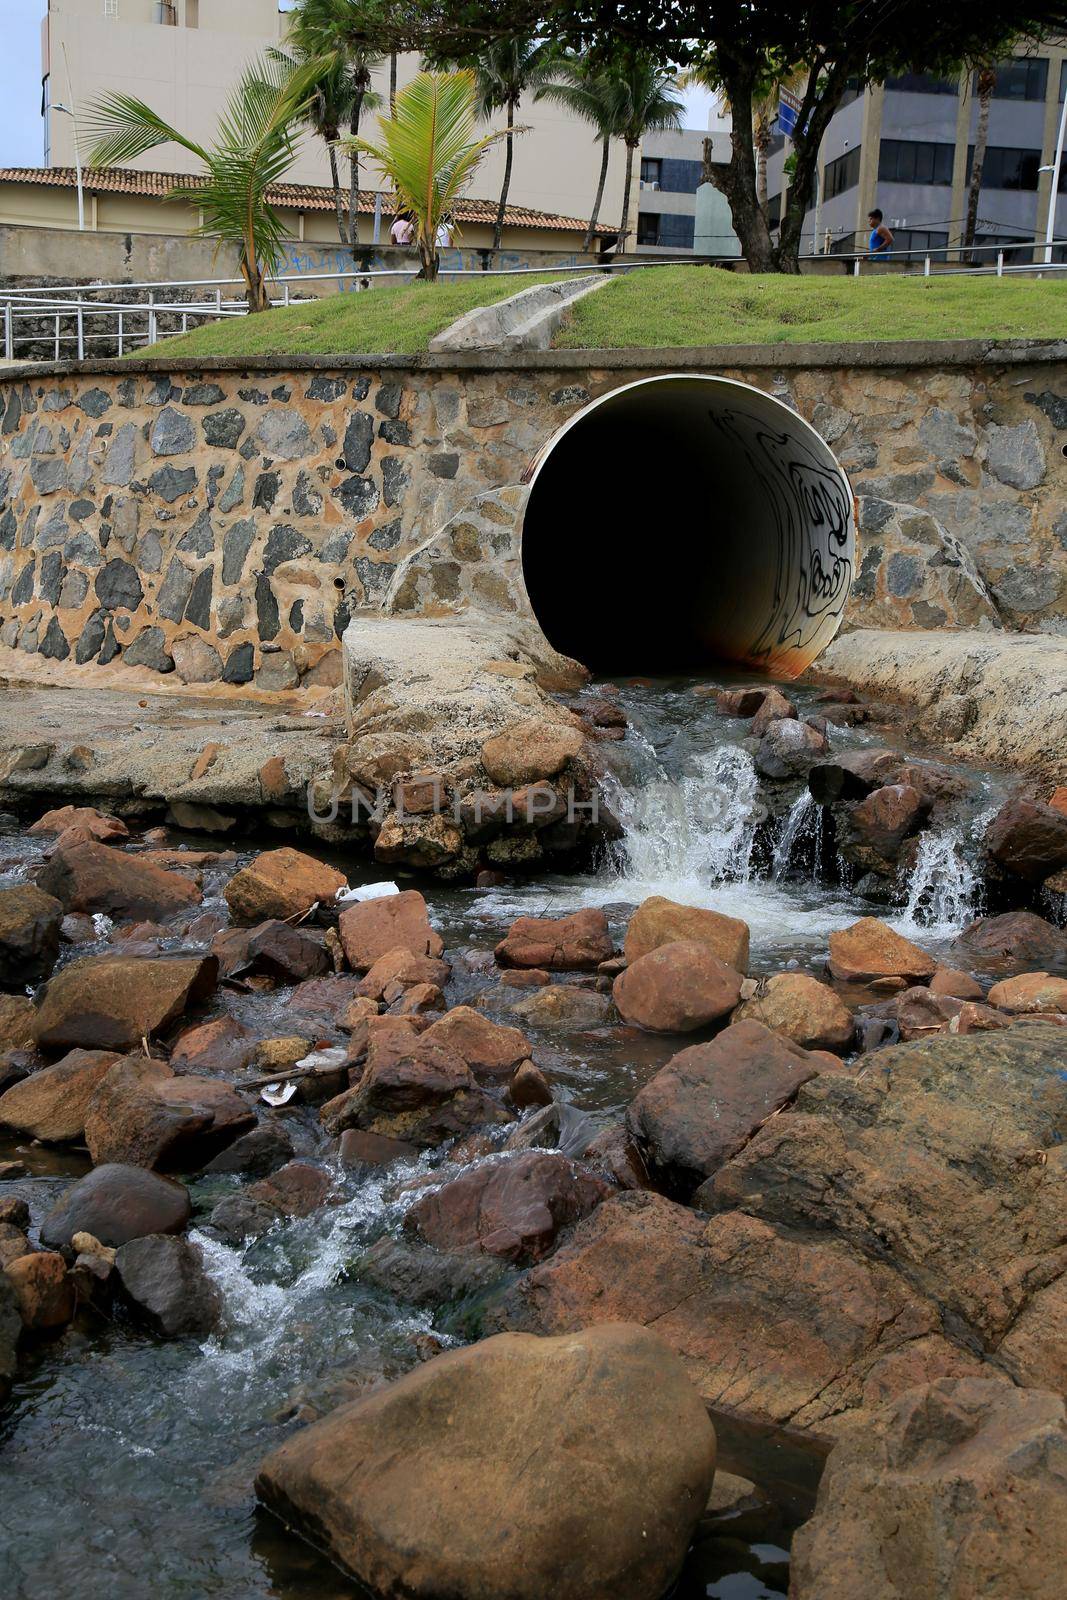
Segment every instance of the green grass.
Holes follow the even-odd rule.
[[[681,265],[626,274],[577,303],[555,340],[556,347],[578,348],[677,347],[726,344],[968,338],[1063,337],[1067,334],[1067,282],[996,278],[869,276],[800,277],[735,273]]]
[[[421,283],[375,288],[365,292],[337,294],[251,316],[221,319],[132,353],[131,359],[153,359],[162,354],[181,358],[282,356],[294,354],[391,353],[411,354],[425,350],[431,338],[464,313],[477,306],[486,305],[551,278],[533,274],[521,276],[475,277],[432,285]]]

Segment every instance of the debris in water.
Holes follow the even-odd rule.
[[[350,888],[338,889],[336,897],[337,902],[342,903],[365,901],[398,894],[401,892],[396,882],[382,882]]]
[[[279,1107],[288,1103],[297,1094],[297,1085],[292,1082],[281,1083],[275,1082],[268,1085],[261,1090],[261,1099],[272,1107]]]

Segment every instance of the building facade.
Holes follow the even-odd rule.
[[[868,244],[867,213],[878,206],[894,234],[896,251],[932,252],[936,260],[957,255],[964,232],[971,165],[979,111],[974,74],[965,72],[947,78],[915,72],[865,90],[852,88],[830,122],[820,151],[818,204],[804,218],[804,253],[862,253]],[[975,242],[990,263],[1001,247],[1009,260],[1030,261],[1035,237],[1043,241],[1051,198],[1051,172],[1067,77],[1067,40],[1004,61],[998,66],[992,99]],[[771,222],[777,224],[785,197],[790,141],[777,134],[768,165]],[[1067,236],[1067,163],[1056,196],[1055,233],[1058,240]],[[1057,260],[1066,258],[1063,245],[1057,247]]]

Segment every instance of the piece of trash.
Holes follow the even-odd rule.
[[[114,925],[111,919],[103,913],[93,913],[92,918],[93,928],[98,938],[105,938],[112,932]]]
[[[261,1099],[270,1106],[277,1107],[287,1104],[297,1093],[297,1086],[294,1082],[278,1083],[267,1084],[261,1091]]]
[[[347,1059],[348,1053],[347,1048],[343,1046],[333,1046],[313,1051],[294,1064],[296,1068],[310,1071],[334,1069],[343,1065]]]
[[[365,901],[398,894],[401,892],[397,884],[393,882],[381,882],[349,888],[339,889],[336,896],[337,901],[341,903]]]

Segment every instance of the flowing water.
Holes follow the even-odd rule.
[[[377,1237],[399,1230],[407,1198],[394,1173],[360,1180],[337,1167],[335,1204],[311,1218],[287,1223],[238,1251],[196,1232],[225,1301],[224,1327],[207,1341],[157,1342],[119,1323],[75,1329],[37,1349],[0,1421],[0,1596],[108,1596],[110,1600],[197,1600],[203,1597],[327,1600],[356,1592],[331,1566],[255,1508],[250,1484],[260,1458],[295,1424],[411,1366],[431,1341],[449,1343],[431,1314],[399,1304],[361,1280],[358,1257]],[[484,958],[515,915],[603,906],[620,937],[633,905],[652,893],[713,907],[750,923],[754,973],[789,965],[819,971],[830,932],[873,910],[839,881],[827,885],[824,813],[803,793],[772,815],[743,741],[746,724],[722,720],[685,680],[624,688],[621,701],[635,725],[625,741],[609,747],[614,769],[605,794],[624,831],[596,875],[549,875],[490,891],[422,886],[456,967],[450,1004],[495,981]],[[923,837],[902,902],[889,919],[935,951],[943,950],[980,904],[976,840],[995,791],[983,777],[959,816]],[[618,1115],[641,1082],[674,1052],[677,1043],[604,1026],[566,1035],[533,1032],[536,1055],[555,1080],[557,1094],[603,1120]],[[764,1545],[702,1546],[693,1554],[677,1594],[752,1600],[784,1594],[786,1550],[771,1533]],[[0,1140],[0,1159],[18,1156],[31,1173],[13,1187],[31,1201],[35,1224],[87,1159]],[[226,1002],[263,1036],[285,1031],[285,992]],[[40,859],[41,842],[17,832],[0,838],[0,881],[19,878]],[[197,1223],[238,1180],[202,1177],[191,1182]],[[316,1150],[314,1113],[299,1108],[286,1114],[299,1152]],[[849,729],[834,734],[835,747],[871,743],[870,735]],[[446,1156],[423,1156],[420,1174],[447,1173]],[[375,875],[334,853],[357,883]],[[216,903],[223,875],[209,876],[208,904]]]

